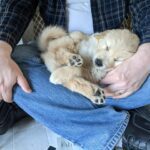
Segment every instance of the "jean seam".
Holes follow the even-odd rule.
[[[129,120],[129,116],[130,116],[128,112],[127,111],[127,115],[121,126],[116,133],[110,140],[110,141],[105,147],[103,150],[112,150],[115,146],[119,139],[118,139],[121,135],[122,137],[122,130],[123,132],[126,128],[128,124]]]
[[[123,123],[120,128],[119,128],[117,133],[110,139],[110,142],[106,145],[107,146],[103,148],[105,149],[98,149],[101,150],[112,150],[113,148],[113,146],[114,148],[119,139],[118,138],[122,135],[122,131],[125,130],[129,121],[129,113],[127,113],[127,115],[124,121],[123,122]],[[83,145],[79,142],[75,141],[71,139],[69,139],[71,138],[67,136],[63,137],[74,143],[75,144],[79,145],[83,150],[89,150],[83,146],[85,145]]]

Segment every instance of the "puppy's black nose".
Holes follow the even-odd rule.
[[[98,58],[95,59],[95,64],[99,67],[103,66],[102,60]]]

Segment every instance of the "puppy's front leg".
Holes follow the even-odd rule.
[[[82,66],[83,62],[83,61],[82,57],[78,54],[73,54],[75,53],[70,52],[70,50],[65,48],[61,48],[57,50],[58,51],[54,53],[56,53],[56,58],[55,56],[56,60],[56,61],[60,62],[65,65],[70,66],[74,66],[78,67]]]

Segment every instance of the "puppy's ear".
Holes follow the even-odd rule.
[[[95,32],[94,36],[98,41],[104,38],[109,31],[110,30],[107,30],[102,32],[96,33]]]
[[[102,37],[100,34],[99,34],[98,34],[94,36],[98,41],[103,38]]]

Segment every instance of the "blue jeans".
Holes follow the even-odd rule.
[[[67,89],[60,85],[54,85],[49,82],[49,78],[50,74],[47,70],[45,66],[39,56],[39,52],[37,47],[33,44],[29,44],[16,47],[12,56],[17,63],[20,67],[28,81],[33,90],[34,91],[30,94],[25,93],[17,84],[14,88],[14,93],[13,98],[16,103],[24,110],[36,120],[63,137],[79,145],[85,150],[112,150],[121,137],[128,123],[129,117],[128,112],[124,109],[131,109],[150,104],[150,78],[147,79],[141,89],[131,96],[120,100],[108,99],[106,101],[106,106],[100,106],[93,104],[87,99],[81,95],[73,92]]]

